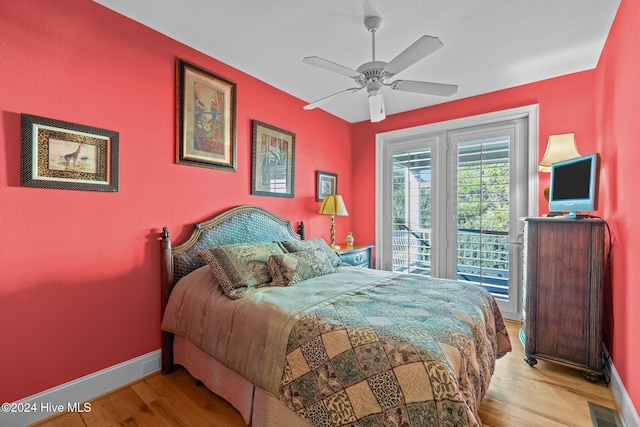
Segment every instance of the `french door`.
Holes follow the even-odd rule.
[[[424,131],[405,137],[384,139],[378,151],[378,183],[379,187],[378,220],[377,265],[388,270],[461,280],[483,286],[492,293],[508,317],[519,318],[520,308],[522,230],[518,219],[531,214],[529,199],[530,183],[528,178],[530,150],[529,120],[525,117],[495,120],[473,126],[453,127],[432,132]]]

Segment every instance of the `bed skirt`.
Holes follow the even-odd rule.
[[[182,366],[195,378],[201,381],[211,391],[224,399],[239,411],[245,422],[253,427],[271,427],[292,426],[309,427],[311,425],[293,412],[277,398],[251,383],[246,379],[205,353],[194,345],[189,339],[182,335],[176,334],[174,340],[174,363]]]

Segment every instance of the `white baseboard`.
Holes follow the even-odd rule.
[[[130,383],[150,374],[160,370],[161,360],[161,350],[154,351],[88,375],[9,404],[9,412],[7,412],[4,404],[0,410],[0,426],[25,426],[60,412],[66,411],[89,412],[92,408],[87,401]]]
[[[640,427],[640,418],[617,372],[613,363],[610,363],[610,368],[611,372],[610,377],[610,385],[622,414],[623,421],[627,427]]]

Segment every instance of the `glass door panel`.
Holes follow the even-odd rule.
[[[456,210],[457,214],[456,235],[456,270],[458,280],[470,282],[481,285],[487,289],[497,298],[509,298],[509,263],[510,167],[509,156],[511,141],[511,136],[507,134],[489,138],[473,139],[457,142],[455,147],[456,157]]]
[[[414,150],[393,154],[392,159],[393,164],[392,175],[392,214],[393,218],[392,231],[392,270],[398,272],[414,273],[431,275],[431,233],[432,215],[431,211],[432,195],[432,185],[431,150],[427,148],[422,150]]]

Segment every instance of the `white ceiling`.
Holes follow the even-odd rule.
[[[364,26],[365,16],[379,15],[384,21],[376,36],[376,60],[388,62],[424,34],[439,37],[445,46],[397,75],[399,79],[432,81],[459,85],[458,93],[449,98],[395,91],[385,87],[383,91],[387,115],[481,94],[562,75],[595,68],[621,0],[394,0],[196,0],[94,0],[99,3],[307,102],[311,102],[355,85],[351,78],[302,63],[305,56],[318,56],[353,69],[371,60],[371,35]],[[368,120],[369,114],[366,91],[360,91],[337,99],[321,108],[349,122]]]

